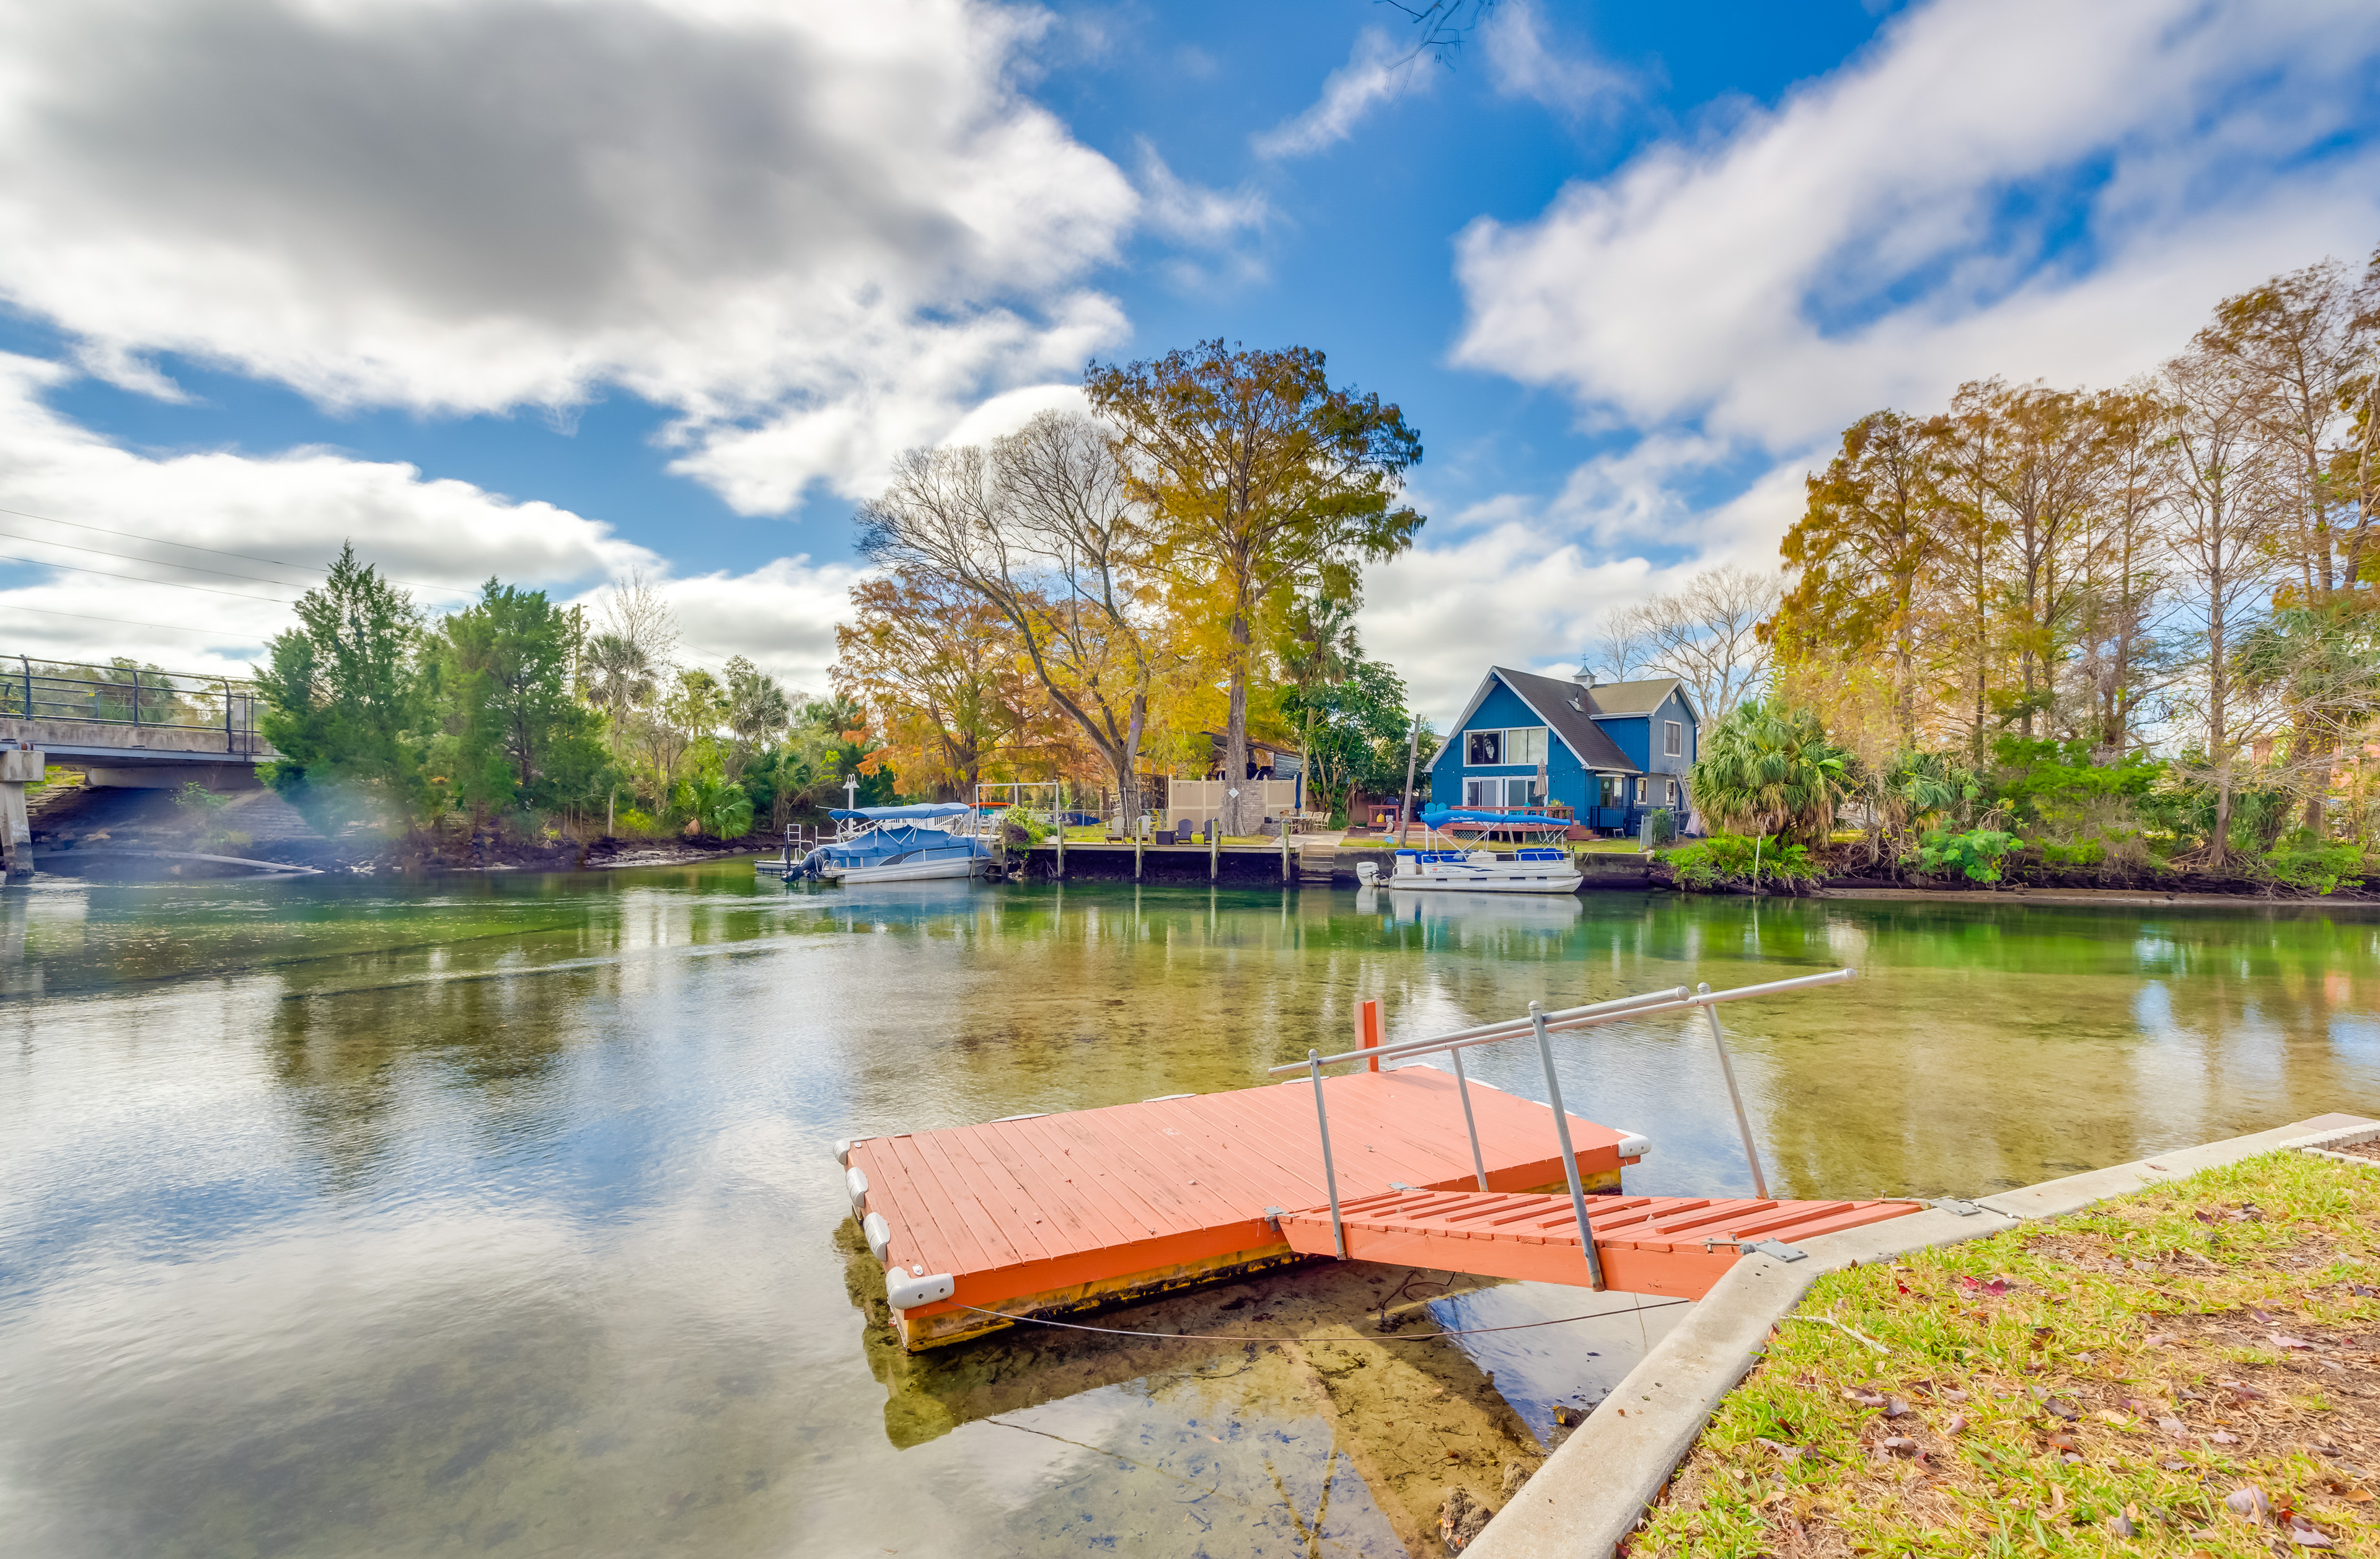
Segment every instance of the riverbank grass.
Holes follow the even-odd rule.
[[[2256,1158],[1993,1236],[1822,1277],[1772,1336],[1762,1361],[1724,1403],[1627,1549],[1633,1556],[2142,1554],[2239,1556],[2331,1552],[2380,1554],[2380,1171],[2286,1151]]]

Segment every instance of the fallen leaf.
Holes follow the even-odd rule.
[[[2277,1333],[2267,1333],[2267,1339],[2277,1347],[2293,1350],[2310,1350],[2317,1346],[2313,1343]]]
[[[1841,1395],[1864,1407],[1875,1407],[1884,1406],[1888,1399],[1882,1394],[1856,1387],[1843,1388]]]
[[[2073,1404],[2061,1398],[2046,1398],[2043,1405],[2046,1411],[2069,1421],[2078,1419],[2081,1415],[2081,1409]]]
[[[2170,1334],[2155,1334],[2143,1338],[2143,1346],[2162,1346],[2173,1345],[2178,1339]]]
[[[1953,1403],[1967,1401],[1969,1394],[1962,1390],[1952,1388],[1945,1388],[1937,1394],[1942,1400]]]
[[[2249,1306],[2249,1314],[2257,1321],[2269,1324],[2275,1321],[2276,1317],[2259,1307]]]
[[[2159,1465],[2164,1470],[2172,1471],[2181,1470],[2186,1465],[2181,1459],[2169,1457],[2161,1461]]]
[[[2226,1445],[2237,1444],[2240,1443],[2238,1438],[2226,1431],[2217,1430],[2208,1437],[2212,1443]]]
[[[2120,1428],[2131,1428],[2131,1421],[2125,1414],[2110,1409],[2101,1409],[2097,1415],[2103,1421]]]
[[[2182,1419],[2169,1416],[2159,1418],[2158,1428],[2170,1435],[2180,1436],[2187,1434],[2187,1425]]]
[[[1898,1395],[1885,1397],[1881,1415],[1888,1419],[1895,1419],[1907,1415],[1911,1410],[1908,1403]]]
[[[1918,1449],[1917,1442],[1912,1438],[1897,1436],[1887,1438],[1881,1442],[1882,1447],[1892,1454],[1905,1457],[1916,1455]]]
[[[2369,1491],[2356,1488],[2345,1490],[2339,1496],[2350,1503],[2359,1504],[2372,1502],[2375,1496]]]
[[[2313,1548],[2332,1548],[2337,1545],[2335,1539],[2313,1529],[2292,1526],[2289,1530],[2288,1534],[2291,1542],[2299,1546]]]
[[[1967,1420],[1962,1414],[1953,1413],[1942,1427],[1942,1432],[1948,1435],[1956,1435],[1962,1432],[1967,1426]]]
[[[2129,1516],[2119,1515],[2110,1525],[2110,1530],[2114,1536],[2123,1539],[2136,1538],[2139,1534],[2138,1529]]]
[[[2261,1489],[2253,1486],[2244,1486],[2227,1495],[2224,1502],[2228,1509],[2259,1523],[2267,1519],[2272,1512],[2269,1499]]]

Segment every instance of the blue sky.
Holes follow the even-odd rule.
[[[1416,57],[1402,17],[1387,5],[1021,7],[909,0],[860,11],[714,0],[197,0],[164,12],[114,0],[67,9],[16,0],[0,113],[0,553],[104,572],[0,563],[1,649],[215,666],[251,659],[288,599],[345,538],[440,603],[492,571],[580,600],[633,567],[664,583],[700,660],[744,653],[820,688],[852,558],[850,511],[901,446],[992,434],[1065,396],[1085,357],[1138,357],[1208,336],[1323,348],[1336,374],[1401,403],[1428,447],[1414,493],[1431,518],[1419,551],[1370,580],[1366,634],[1433,701],[1457,701],[1485,664],[1566,664],[1611,606],[1714,560],[1769,564],[1806,469],[1843,421],[1880,404],[1923,405],[1981,375],[2108,384],[2154,368],[2227,292],[2330,254],[2360,262],[2380,240],[2380,23],[2362,7],[1986,4],[1644,6],[1502,3],[1448,63]]]

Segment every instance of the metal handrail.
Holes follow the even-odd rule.
[[[1714,993],[1706,987],[1691,993],[1683,986],[1543,1015],[1548,1029],[1558,1029],[1593,1027],[1627,1018],[1701,1007],[1710,1005],[1855,980],[1856,969],[1844,968]],[[1390,1046],[1348,1052],[1319,1058],[1324,1066],[1354,1060],[1390,1059],[1515,1037],[1534,1031],[1532,1020],[1522,1017]],[[1305,1070],[1305,1062],[1269,1067],[1269,1075]]]
[[[1311,1048],[1305,1061],[1269,1067],[1267,1075],[1305,1070],[1314,1093],[1336,1254],[1344,1260],[1346,1246],[1330,1139],[1322,1068],[1329,1064],[1355,1060],[1373,1062],[1445,1051],[1452,1060],[1479,1190],[1489,1189],[1460,1051],[1530,1033],[1536,1038],[1575,1219],[1588,1271],[1590,1290],[1603,1291],[1605,1283],[1587,1213],[1550,1044],[1552,1030],[1589,1028],[1637,1017],[1698,1008],[1703,1014],[1713,1040],[1758,1198],[1767,1200],[1765,1176],[1715,1009],[1719,1003],[1845,982],[1857,978],[1857,969],[1846,968],[1715,993],[1704,982],[1690,995],[1683,987],[1601,1002],[1548,1015],[1533,1000],[1526,1018],[1480,1026],[1393,1046],[1361,1047],[1326,1058]]]
[[[210,674],[170,674],[140,667],[39,661],[19,653],[15,673],[0,674],[0,714],[12,713],[28,721],[43,719],[173,729],[221,729],[228,754],[251,754],[257,749],[256,708],[260,696],[253,682]]]

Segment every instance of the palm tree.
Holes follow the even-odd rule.
[[[653,697],[658,685],[650,657],[635,640],[616,633],[598,634],[589,640],[583,664],[590,700],[606,711],[611,749],[615,766],[618,761],[620,737],[627,709],[643,705]],[[606,836],[613,832],[615,789],[607,793]]]
[[[1706,817],[1733,831],[1761,835],[1779,834],[1815,847],[1824,846],[1848,786],[1849,754],[1830,740],[1815,712],[1767,700],[1748,700],[1737,705],[1711,729],[1689,774],[1690,794]]]

